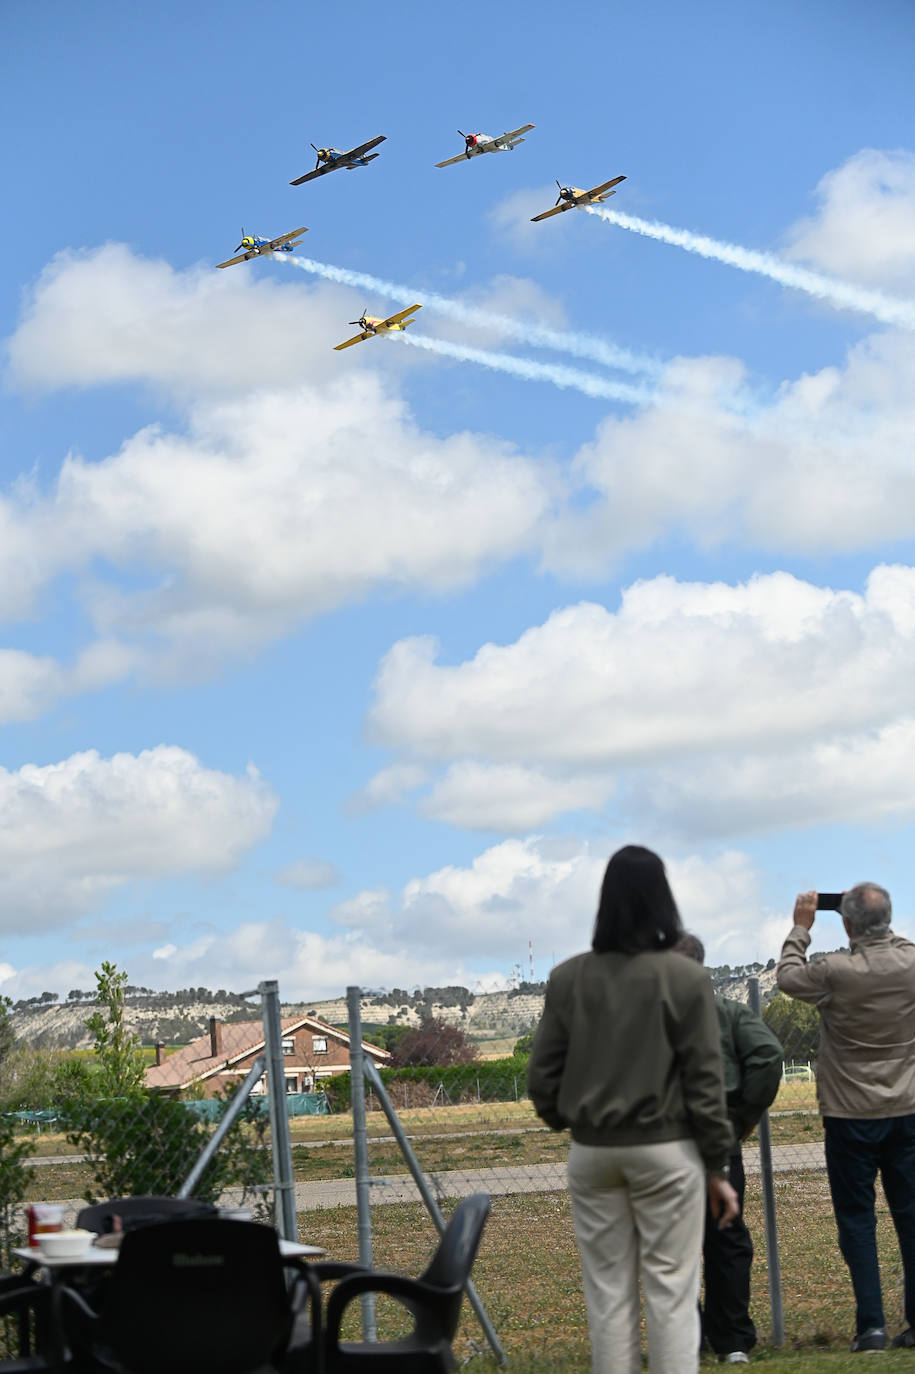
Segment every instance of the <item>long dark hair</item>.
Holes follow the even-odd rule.
[[[592,949],[596,952],[614,951],[629,954],[672,947],[683,932],[680,916],[661,859],[653,851],[638,845],[627,845],[616,852],[609,861],[603,881],[592,941]]]

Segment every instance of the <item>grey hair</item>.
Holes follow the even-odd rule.
[[[840,910],[848,925],[850,936],[855,937],[868,933],[877,935],[884,934],[889,929],[892,916],[892,905],[890,895],[886,889],[872,882],[864,882],[856,885],[845,892],[841,898]]]
[[[673,947],[675,952],[694,960],[700,964],[704,964],[705,954],[704,946],[699,937],[685,930]]]

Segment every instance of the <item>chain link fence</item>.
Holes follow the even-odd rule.
[[[275,1217],[283,1233],[324,1245],[333,1256],[419,1272],[436,1244],[440,1224],[430,1212],[450,1213],[456,1199],[483,1189],[493,1197],[493,1212],[476,1268],[481,1304],[492,1319],[497,1342],[523,1329],[525,1354],[555,1358],[586,1351],[586,1324],[565,1179],[568,1138],[541,1125],[526,1094],[526,1038],[511,1051],[490,1056],[432,1017],[388,1053],[362,1040],[358,991],[343,1038],[346,1062],[337,1062],[313,1018],[279,1018],[275,983],[273,1044],[260,1021],[225,1023],[202,1042],[159,1059],[159,1091],[138,1102],[99,1101],[60,1109],[57,1122],[20,1123],[33,1144],[26,1201],[61,1201],[71,1222],[86,1199],[132,1193],[179,1193],[216,1139],[232,1096],[250,1078],[246,1107],[202,1166],[190,1192],[225,1206],[253,1206],[259,1215]],[[743,1147],[747,1181],[746,1216],[756,1243],[753,1313],[762,1341],[826,1345],[846,1338],[854,1316],[850,1285],[836,1242],[816,1097],[817,1013],[778,994],[762,1010],[786,1050],[782,1085],[766,1121]],[[887,1214],[879,1208],[879,1241],[887,1275],[887,1320],[902,1322],[901,1271]],[[487,1346],[478,1317],[468,1313],[458,1342],[469,1355]],[[370,1065],[354,1079],[347,1064],[363,1048]],[[359,1139],[364,1139],[364,1161],[354,1151]]]
[[[525,1286],[535,1283],[536,1253],[546,1243],[563,1261],[575,1295],[565,1294],[565,1322],[573,1302],[581,1327],[585,1326],[565,1178],[568,1135],[550,1131],[539,1121],[526,1094],[527,1036],[519,1040],[516,1053],[465,1059],[451,1032],[429,1020],[423,1028],[428,1045],[408,1047],[425,1063],[403,1064],[403,1042],[393,1065],[368,1074],[365,1098],[368,1193],[375,1227],[379,1208],[395,1204],[415,1207],[414,1225],[429,1230],[419,1192],[372,1081],[380,1079],[436,1202],[448,1211],[454,1200],[483,1188],[495,1198],[492,1228],[503,1229],[509,1247],[528,1242],[535,1253],[533,1265],[507,1301],[526,1302]],[[779,1345],[844,1343],[853,1327],[853,1301],[847,1271],[839,1252],[825,1166],[822,1126],[815,1097],[819,1018],[815,1009],[776,993],[761,1011],[783,1044],[786,1059],[777,1100],[743,1148],[747,1185],[745,1213],[756,1243],[753,1313],[761,1341]],[[322,1178],[313,1159],[308,1180],[297,1184],[297,1204],[303,1211],[357,1202],[356,1181],[331,1176],[331,1156],[322,1152]],[[878,1203],[878,1237],[887,1285],[887,1317],[904,1326],[901,1267],[887,1210]],[[346,1110],[346,1084],[335,1085],[339,1110]],[[529,1338],[541,1316],[531,1304]],[[542,1219],[547,1218],[551,1239],[544,1241]],[[752,979],[750,993],[758,998],[758,980]],[[487,1303],[487,1288],[480,1279],[481,1297]]]

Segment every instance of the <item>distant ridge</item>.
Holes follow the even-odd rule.
[[[421,991],[365,992],[360,1006],[364,1025],[416,1026],[426,1014],[460,1027],[476,1041],[522,1036],[536,1025],[542,1012],[545,983],[523,983],[501,992],[475,994],[463,987],[427,988]],[[246,999],[235,993],[197,988],[174,993],[139,990],[127,996],[127,1020],[143,1043],[183,1044],[206,1032],[210,1016],[225,1022],[249,1020],[257,1016],[257,998]],[[83,999],[48,1002],[37,999],[16,1004],[11,1018],[17,1043],[33,1048],[88,1049],[93,1041],[84,1023],[96,1006],[87,994]],[[708,970],[717,993],[747,1002],[749,973],[759,976],[761,997],[764,1003],[776,992],[774,969],[751,966],[722,966]],[[284,1014],[306,1012],[332,1024],[345,1024],[347,1017],[346,1000],[343,996],[283,1003]]]

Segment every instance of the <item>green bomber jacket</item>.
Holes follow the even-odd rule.
[[[547,984],[543,1014],[534,1037],[528,1071],[528,1091],[538,1115],[555,1130],[569,1128],[575,1141],[595,1145],[628,1145],[694,1138],[709,1173],[722,1171],[731,1152],[733,1135],[726,1110],[720,1028],[710,981],[703,967],[669,949],[628,955],[615,952],[584,952],[554,967]]]
[[[781,1080],[783,1053],[781,1043],[765,1022],[747,1004],[718,996],[716,1000],[721,1035],[727,1108],[739,1140],[752,1129],[776,1096]]]

